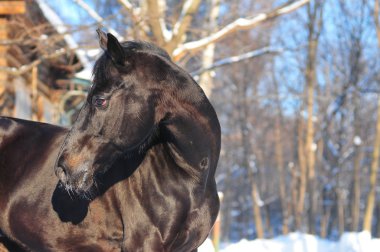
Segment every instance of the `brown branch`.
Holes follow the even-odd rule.
[[[180,16],[175,24],[173,28],[172,37],[172,38],[169,44],[166,49],[171,53],[183,40],[184,36],[185,33],[191,23],[194,14],[198,9],[200,4],[200,0],[187,0],[183,5],[182,10]]]
[[[165,44],[169,39],[169,32],[166,27],[165,22],[164,14],[165,4],[165,0],[147,0],[148,14],[149,17],[148,21],[155,38],[158,40],[156,41],[160,46],[164,46]]]
[[[380,1],[376,0],[374,4],[375,5],[374,8],[374,12],[373,16],[375,24],[377,37],[378,41],[379,48],[380,46],[380,31],[379,14],[379,2]]]
[[[148,33],[149,33],[149,28],[148,26],[144,20],[144,16],[142,13],[142,8],[133,6],[132,3],[128,0],[117,0],[122,7],[130,14],[132,23],[134,24],[134,32],[136,32],[145,38],[146,38]],[[135,38],[139,37],[134,34],[131,36]]]
[[[210,11],[208,19],[207,27],[209,27],[209,32],[204,35],[208,35],[217,30],[217,19],[219,15],[220,11],[220,0],[211,0]],[[210,97],[214,88],[214,82],[211,73],[207,71],[200,74],[199,79],[199,83],[204,92],[207,97]],[[202,68],[206,68],[210,66],[214,63],[215,53],[215,44],[210,44],[203,50],[202,57]]]
[[[32,31],[28,31],[28,34],[24,34],[21,38],[11,39],[0,39],[0,45],[3,46],[15,45],[26,46],[35,45],[42,42],[42,41],[46,41],[47,37],[40,36],[40,34],[45,33],[50,27],[51,29],[51,24],[46,25],[44,24],[39,26],[37,30],[35,26]],[[72,35],[76,33],[84,31],[95,30],[101,24],[98,22],[94,22],[87,25],[62,25],[66,31],[58,33],[51,34],[48,36],[49,40],[53,40],[54,42],[58,42],[62,40],[65,35]],[[103,17],[103,21],[114,19],[116,15],[111,15],[104,18]],[[13,24],[11,23],[15,21],[9,21],[11,25]],[[32,38],[31,34],[34,35]]]
[[[72,0],[76,3],[83,9],[95,20],[100,23],[104,25],[104,18],[103,18],[94,10],[86,3],[82,0]],[[110,27],[106,27],[109,31],[119,39],[121,39],[123,38],[117,31]]]
[[[252,18],[240,18],[231,23],[224,27],[220,30],[214,33],[207,37],[201,39],[197,41],[189,42],[182,45],[175,49],[173,53],[173,59],[176,61],[180,60],[183,57],[188,53],[193,53],[202,49],[209,44],[217,42],[237,32],[238,31],[251,29],[264,22],[270,20],[272,20],[280,16],[294,11],[308,3],[311,0],[300,0],[295,2],[291,1],[291,2],[283,5],[267,13],[261,13]]]
[[[283,50],[278,48],[268,47],[265,47],[258,49],[239,55],[226,58],[219,60],[215,62],[210,66],[203,68],[202,68],[191,73],[192,76],[196,76],[205,72],[213,70],[213,69],[232,64],[240,62],[244,60],[245,60],[257,57],[269,54],[277,54],[282,52]]]
[[[118,0],[118,1],[131,15],[135,16],[136,13],[137,15],[136,10],[130,2],[131,1],[125,0]]]
[[[73,51],[77,49],[78,48],[72,49],[74,48],[61,48],[52,53],[48,55],[44,55],[28,64],[20,66],[21,67],[0,67],[0,72],[4,72],[15,76],[21,75],[29,71],[34,67],[38,65],[44,61],[45,60],[52,59]]]

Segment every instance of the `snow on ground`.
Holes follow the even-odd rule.
[[[210,239],[206,239],[202,245],[198,248],[198,252],[213,252],[215,251],[212,241]]]
[[[380,239],[371,238],[370,232],[350,233],[344,233],[338,242],[322,239],[312,235],[300,233],[296,233],[291,233],[285,236],[281,236],[271,239],[257,239],[252,241],[242,240],[238,243],[229,245],[219,251],[222,252],[380,252]],[[199,250],[201,252],[213,252],[212,243],[210,247],[210,241],[206,241]]]

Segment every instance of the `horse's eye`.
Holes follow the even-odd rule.
[[[108,100],[105,98],[104,97],[94,96],[92,99],[92,103],[95,107],[102,108],[106,108],[108,104]]]

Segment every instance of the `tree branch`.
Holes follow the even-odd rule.
[[[211,0],[210,7],[210,11],[208,20],[209,34],[217,30],[217,19],[219,15],[220,11],[220,0]],[[201,74],[200,73],[198,82],[207,97],[210,97],[214,88],[214,84],[211,72],[205,72]],[[215,44],[211,44],[206,46],[202,53],[202,68],[206,68],[210,66],[214,63],[215,51]]]
[[[268,54],[277,54],[283,52],[284,50],[280,48],[268,47],[264,47],[259,49],[258,49],[239,55],[226,58],[217,61],[209,67],[202,68],[191,73],[192,76],[196,76],[219,67],[227,65],[236,63],[244,60],[249,59]]]
[[[376,31],[378,42],[379,48],[380,46],[380,31],[379,14],[379,8],[380,10],[379,2],[380,1],[376,0],[374,4],[374,10],[373,17],[376,29]]]
[[[166,42],[170,40],[171,34],[167,29],[165,23],[164,12],[166,5],[165,0],[147,0],[148,14],[149,18],[148,21],[153,33],[155,38],[157,38],[157,42],[160,46],[164,46]]]
[[[200,0],[187,0],[183,5],[182,10],[180,16],[175,24],[173,28],[172,37],[171,41],[166,49],[170,52],[171,52],[182,42],[183,36],[191,23],[194,13],[198,10],[200,2]]]
[[[138,22],[140,14],[141,14],[141,9],[139,8],[134,8],[130,1],[126,0],[118,0],[118,1],[131,16],[132,19],[135,23]]]
[[[250,19],[246,18],[240,18],[229,24],[220,30],[214,33],[209,36],[196,41],[186,43],[175,49],[173,53],[173,57],[174,61],[178,61],[180,59],[188,53],[193,53],[200,50],[206,46],[212,43],[219,41],[232,34],[242,30],[247,30],[251,29],[255,27],[259,24],[263,22],[277,18],[279,16],[292,12],[308,3],[311,0],[300,0],[295,2],[291,1],[292,2],[283,5],[267,13],[261,13]]]
[[[134,15],[135,13],[133,6],[130,2],[131,1],[125,0],[118,0],[118,1],[130,14]]]
[[[55,58],[63,55],[69,52],[75,51],[75,50],[79,48],[61,48],[52,53],[48,55],[44,55],[28,64],[20,66],[21,67],[0,67],[0,72],[3,72],[16,76],[23,74],[29,71],[35,66],[39,65],[43,61],[49,59]]]
[[[149,33],[149,28],[147,24],[143,20],[144,15],[142,13],[142,8],[140,7],[134,7],[129,0],[118,0],[119,4],[124,7],[125,10],[130,14],[131,18],[132,21],[135,27],[133,28],[135,33],[136,31],[140,36],[140,34],[145,38],[146,38],[148,33]],[[134,36],[136,40],[136,37],[140,37],[138,36]],[[142,31],[144,33],[139,33]]]
[[[86,3],[82,0],[72,0],[76,3],[83,9],[95,20],[101,24],[105,25],[104,24],[104,19],[94,10]],[[119,39],[123,39],[123,38],[117,31],[110,27],[106,27],[108,31],[112,33],[113,35]]]

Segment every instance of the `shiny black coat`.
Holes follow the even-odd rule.
[[[214,176],[220,149],[220,127],[214,110],[201,90],[188,74],[174,64],[162,50],[146,43],[132,42],[121,44],[110,34],[100,33],[100,44],[106,51],[96,64],[94,72],[94,84],[76,122],[71,129],[40,123],[8,118],[0,118],[0,229],[7,239],[7,245],[14,251],[195,251],[206,238],[215,220],[219,206]]]

